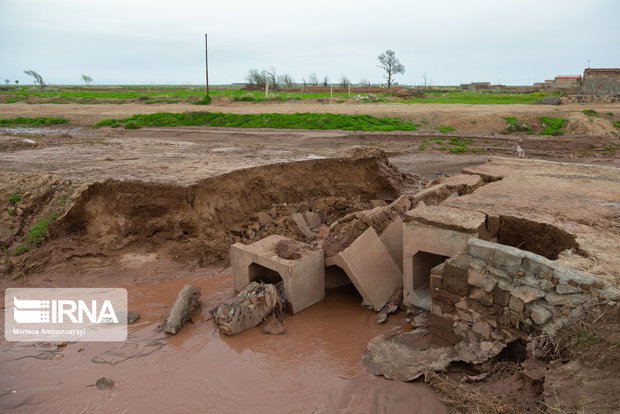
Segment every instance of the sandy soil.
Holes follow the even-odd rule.
[[[354,210],[368,208],[373,200],[391,201],[400,193],[436,177],[485,163],[490,155],[516,157],[516,144],[523,148],[528,158],[620,166],[616,152],[604,150],[605,143],[616,142],[608,115],[591,121],[581,112],[586,106],[484,105],[324,104],[313,102],[258,104],[240,103],[210,106],[125,104],[121,105],[0,105],[0,117],[31,116],[64,116],[72,125],[41,129],[25,128],[0,128],[0,241],[12,250],[27,236],[28,229],[37,218],[59,211],[64,213],[50,228],[42,246],[20,256],[10,256],[1,270],[11,276],[1,280],[0,287],[35,287],[116,286],[129,288],[130,308],[141,313],[142,318],[132,329],[130,342],[118,344],[70,344],[57,350],[55,345],[0,342],[0,367],[5,374],[0,380],[0,408],[32,413],[46,410],[99,411],[173,408],[182,411],[204,411],[207,406],[221,412],[339,412],[403,412],[402,407],[420,407],[420,412],[439,412],[443,410],[429,389],[419,384],[399,384],[366,376],[358,361],[369,338],[395,328],[409,329],[402,313],[390,318],[391,324],[376,327],[373,314],[359,306],[359,297],[351,293],[332,293],[325,302],[287,320],[288,335],[271,338],[256,330],[232,339],[220,338],[206,310],[178,336],[166,340],[156,328],[182,285],[190,281],[202,287],[205,309],[233,296],[230,269],[226,270],[226,247],[235,241],[247,242],[276,232],[302,240],[288,221],[290,213],[307,209],[323,212],[325,225]],[[418,131],[385,133],[229,129],[200,127],[92,130],[89,126],[101,119],[164,111],[206,110],[229,112],[317,112],[362,113],[413,120],[422,125]],[[566,135],[559,137],[504,133],[505,123],[501,116],[514,116],[533,125],[541,115],[566,117],[571,120]],[[481,153],[448,154],[435,143],[421,151],[423,140],[453,135],[473,139],[469,147]],[[341,164],[343,157],[358,148],[378,147],[385,151],[390,162]],[[118,386],[104,392],[90,386],[102,375],[110,376]],[[587,105],[601,113],[620,113],[620,105]],[[435,130],[440,125],[452,125],[457,131],[443,135]],[[7,199],[18,191],[25,195],[12,206]],[[269,223],[260,222],[259,212],[269,215]],[[508,388],[499,386],[493,393],[501,395]],[[249,173],[242,168],[267,166]]]

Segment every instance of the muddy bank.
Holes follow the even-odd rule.
[[[49,265],[66,265],[85,259],[100,259],[102,263],[129,252],[170,256],[192,267],[203,266],[226,261],[229,247],[236,242],[250,243],[272,234],[279,234],[301,240],[305,238],[290,217],[297,212],[315,211],[326,225],[352,211],[368,208],[372,199],[391,201],[410,188],[416,188],[422,178],[401,173],[391,165],[382,151],[356,150],[348,157],[310,160],[245,169],[203,180],[191,186],[112,180],[82,186],[50,176],[39,185],[23,193],[33,194],[38,191],[45,196],[37,198],[26,196],[15,204],[14,208],[24,210],[19,214],[9,214],[6,209],[0,215],[9,230],[3,236],[3,243],[12,253],[21,244],[20,239],[28,238],[29,227],[42,215],[51,222],[42,247],[29,248],[27,252],[9,257],[14,272],[26,274]],[[7,175],[0,197],[8,201],[12,193],[21,191],[20,186],[29,187],[28,180],[20,176]],[[56,211],[57,219],[50,221],[48,211]],[[52,181],[63,190],[53,191]],[[69,191],[70,197],[62,196]]]

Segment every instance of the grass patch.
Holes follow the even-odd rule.
[[[114,128],[120,127],[122,125],[121,124],[120,120],[116,119],[105,119],[103,120],[98,122],[95,126],[97,128],[108,126]]]
[[[50,222],[46,217],[40,217],[35,223],[35,224],[30,227],[28,237],[28,243],[32,246],[37,246],[42,242],[43,236],[47,230],[49,226]]]
[[[209,105],[211,102],[211,98],[209,95],[205,95],[203,98],[195,102],[194,101],[194,105]]]
[[[564,118],[551,118],[543,116],[539,118],[543,125],[543,129],[540,133],[540,135],[553,135],[555,136],[564,134],[563,128],[565,127],[568,122],[568,120]]]
[[[9,200],[11,204],[15,204],[21,199],[22,195],[21,193],[15,193],[10,196]]]
[[[302,113],[282,114],[274,113],[252,114],[237,114],[214,112],[187,112],[185,113],[169,113],[137,114],[125,119],[106,119],[95,124],[94,128],[124,124],[126,129],[131,124],[130,128],[174,126],[199,126],[206,125],[220,127],[296,129],[334,129],[372,131],[414,130],[419,126],[412,123],[390,118],[378,118],[367,115],[350,115],[321,113]]]
[[[617,120],[613,122],[613,126],[620,129],[620,120]]]
[[[590,116],[598,117],[599,115],[595,110],[589,109],[585,109],[582,111],[585,115]]]
[[[8,104],[13,103],[14,103],[27,99],[27,97],[25,96],[12,96],[5,99],[4,103]]]
[[[529,131],[530,129],[529,127],[515,117],[503,117],[503,118],[507,123],[507,128],[506,126],[507,131],[512,132],[516,132]]]
[[[47,125],[64,124],[69,122],[67,119],[54,117],[39,117],[35,118],[21,117],[16,118],[0,118],[0,126],[28,125]]]
[[[455,130],[453,127],[441,125],[438,129],[440,132],[445,133],[451,132]]]
[[[23,245],[21,245],[16,247],[12,254],[13,256],[17,256],[22,254],[26,252],[28,250],[27,246]]]
[[[449,137],[449,145],[447,149],[449,153],[464,153],[470,150],[468,146],[475,142],[471,139],[467,138],[455,137]]]

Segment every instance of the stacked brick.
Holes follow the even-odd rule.
[[[620,292],[591,274],[566,268],[541,256],[512,247],[473,238],[469,240],[467,253],[452,258],[432,270],[430,280],[432,304],[431,314],[432,334],[454,344],[464,338],[474,341],[502,340],[509,341],[532,334],[546,333],[553,336],[568,318],[580,317],[588,304],[614,303],[620,299]]]

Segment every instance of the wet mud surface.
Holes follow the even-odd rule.
[[[324,301],[294,316],[285,317],[286,335],[266,335],[259,327],[234,337],[221,337],[208,312],[215,305],[233,296],[231,269],[224,271],[136,285],[115,285],[128,288],[129,310],[140,313],[140,319],[129,327],[128,340],[122,343],[72,343],[59,347],[55,344],[17,343],[2,342],[0,391],[0,409],[21,412],[154,412],[165,410],[172,412],[330,413],[335,412],[398,412],[405,407],[415,407],[416,412],[442,412],[442,407],[430,389],[421,384],[405,384],[372,377],[360,365],[360,358],[369,339],[382,333],[410,327],[403,314],[395,315],[386,325],[376,325],[371,311],[360,306],[361,298],[354,290],[345,288],[330,292]],[[166,315],[178,292],[186,283],[202,288],[202,309],[193,315],[193,320],[176,335],[169,338],[157,328]],[[103,376],[114,380],[113,388],[102,391],[93,385]]]

